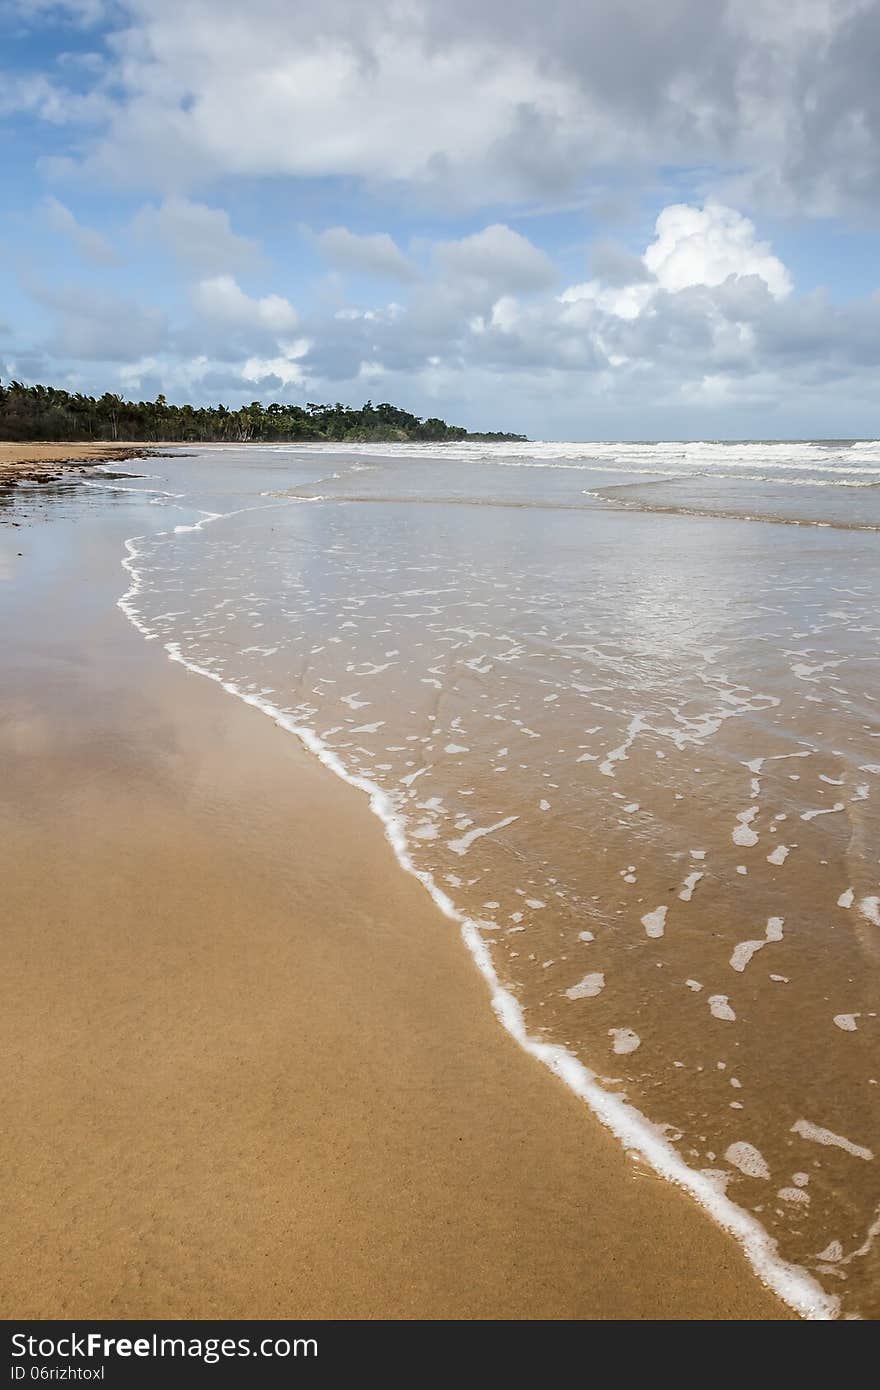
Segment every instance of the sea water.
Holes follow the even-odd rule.
[[[151,478],[90,477],[94,491],[141,493],[150,523],[127,542],[124,613],[171,658],[262,709],[370,798],[403,868],[417,874],[448,917],[459,923],[502,1025],[572,1086],[644,1165],[684,1187],[741,1241],[759,1274],[806,1316],[874,1316],[880,1309],[880,1053],[880,535],[880,442],[799,443],[342,445],[213,447],[147,463]]]

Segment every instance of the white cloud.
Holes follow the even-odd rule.
[[[651,281],[654,277],[641,258],[611,242],[606,241],[594,246],[591,259],[593,271],[597,279],[607,286],[624,287]]]
[[[754,224],[735,210],[710,200],[702,208],[679,204],[665,207],[656,219],[655,238],[644,254],[644,262],[662,288],[674,291],[697,285],[719,285],[730,276],[756,275],[763,280],[776,299],[791,293],[791,278],[785,266],[772,252],[768,243],[757,240]]]
[[[64,86],[43,73],[30,73],[0,72],[0,117],[21,113],[33,115],[53,126],[106,126],[113,118],[117,108],[101,91],[95,90],[82,93]]]
[[[49,195],[45,200],[44,205],[48,220],[53,229],[71,240],[85,260],[93,264],[106,266],[118,263],[118,255],[107,239],[99,232],[80,224],[70,209],[53,196]]]
[[[876,204],[880,179],[880,97],[875,79],[877,0],[731,0],[712,6],[704,0],[670,0],[652,8],[640,0],[521,0],[511,9],[508,0],[376,0],[368,7],[353,0],[249,0],[125,0],[105,10],[112,32],[112,80],[86,97],[47,76],[2,84],[0,100],[58,123],[98,121],[102,135],[75,147],[75,157],[130,183],[179,190],[228,176],[343,176],[432,187],[479,205],[502,197],[582,191],[585,176],[615,164],[625,172],[676,166],[710,171],[716,188],[732,177],[750,196],[821,212]],[[67,10],[99,13],[99,0],[80,0]],[[19,0],[44,20],[49,4]]]
[[[525,237],[503,224],[494,224],[475,234],[460,239],[437,242],[433,248],[434,261],[444,275],[453,279],[470,279],[521,291],[536,290],[550,285],[557,279],[557,272],[548,257]]]
[[[624,320],[636,320],[662,292],[675,293],[691,288],[720,286],[732,278],[757,277],[775,299],[782,299],[792,292],[792,279],[785,265],[774,255],[768,243],[758,239],[753,222],[735,210],[710,200],[702,207],[680,204],[666,206],[656,218],[655,236],[641,258],[644,274],[639,280],[631,267],[626,278],[631,282],[620,285],[616,261],[612,262],[611,285],[596,279],[568,287],[558,296],[561,303],[583,305],[585,315],[591,307]]]
[[[655,294],[655,287],[645,283],[626,286],[622,288],[603,286],[599,279],[568,286],[558,297],[560,304],[581,304],[583,313],[593,306],[605,313],[624,319],[635,319],[640,315]]]
[[[334,265],[371,275],[404,281],[412,281],[419,278],[419,271],[405,256],[388,233],[357,235],[341,225],[323,231],[314,238],[323,255]]]
[[[281,336],[294,330],[300,320],[297,312],[287,299],[277,294],[272,294],[259,298],[250,298],[231,275],[220,275],[200,280],[194,291],[194,302],[201,316],[215,324],[246,328],[258,327]]]
[[[13,0],[16,17],[23,23],[33,23],[50,17],[57,21],[61,18],[83,27],[90,27],[107,17],[109,6],[106,0]]]
[[[505,332],[513,331],[518,325],[520,319],[519,304],[513,296],[506,295],[501,297],[492,305],[491,326]]]
[[[325,305],[306,315],[293,338],[290,304],[276,297],[284,311],[268,312],[272,298],[252,299],[229,277],[217,277],[200,285],[198,304],[215,346],[206,356],[228,362],[224,376],[215,365],[210,381],[227,382],[235,371],[245,395],[255,382],[262,393],[291,389],[356,399],[381,372],[383,393],[426,410],[437,409],[436,391],[452,400],[466,388],[500,402],[501,425],[521,424],[520,403],[524,399],[545,433],[568,414],[570,400],[581,400],[602,411],[606,431],[634,433],[633,400],[639,400],[638,418],[654,418],[677,407],[703,421],[725,413],[735,421],[738,408],[770,411],[812,386],[826,366],[856,396],[880,357],[880,301],[835,311],[824,301],[794,294],[787,270],[749,221],[733,210],[711,204],[663,209],[642,260],[644,279],[632,264],[624,275],[612,257],[612,277],[635,283],[606,285],[598,278],[557,295],[535,286],[546,277],[540,262],[535,275],[531,243],[504,227],[434,247],[434,277],[415,284],[403,304]],[[262,332],[267,346],[239,352],[240,341]]]
[[[282,6],[277,0],[254,0],[246,11],[229,0],[189,0],[183,17],[177,0],[129,0],[134,22],[115,36],[121,87],[102,138],[92,145],[88,165],[127,183],[179,190],[224,176],[357,176],[376,181],[457,184],[469,181],[476,166],[488,178],[494,149],[516,129],[519,109],[526,102],[559,120],[572,104],[566,83],[539,71],[531,57],[501,48],[494,39],[433,45],[426,36],[427,14],[423,5],[379,4],[372,16],[344,4]]]
[[[662,211],[641,257],[615,254],[594,259],[595,278],[555,294],[543,253],[512,229],[500,226],[430,246],[429,270],[390,301],[346,301],[340,288],[300,314],[281,293],[248,294],[230,273],[202,276],[192,290],[193,315],[169,330],[161,313],[90,291],[31,289],[32,296],[54,316],[54,330],[35,343],[12,342],[14,361],[36,361],[39,353],[53,355],[60,369],[42,378],[65,381],[99,361],[106,375],[184,399],[345,399],[355,402],[376,390],[420,412],[546,435],[809,433],[855,433],[873,418],[876,376],[880,361],[880,296],[836,305],[825,294],[797,294],[788,271],[751,221],[712,200],[701,206],[672,205]]]
[[[128,363],[161,350],[167,344],[168,324],[164,313],[113,293],[92,288],[87,289],[72,285],[55,287],[33,282],[28,288],[33,299],[53,315],[54,326],[45,347],[53,355],[66,360]]]
[[[257,383],[273,377],[284,386],[303,386],[307,377],[301,360],[307,353],[310,345],[308,339],[302,339],[289,344],[284,352],[270,358],[254,356],[247,359],[241,367],[241,374],[248,381]]]
[[[256,241],[233,233],[227,211],[177,196],[170,196],[160,206],[146,205],[133,217],[132,228],[136,240],[159,244],[183,264],[194,268],[204,275],[225,271],[250,269],[260,264],[262,258]]]

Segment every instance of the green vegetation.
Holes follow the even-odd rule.
[[[0,381],[0,438],[11,440],[113,440],[185,442],[394,441],[521,440],[526,436],[501,433],[474,434],[435,417],[424,420],[386,402],[374,406],[370,400],[361,408],[311,403],[301,406],[256,401],[235,411],[221,405],[206,407],[169,404],[162,394],[153,401],[130,402],[108,392],[97,398],[41,385],[27,386],[14,380],[6,386]]]

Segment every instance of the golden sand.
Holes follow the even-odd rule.
[[[0,441],[0,485],[23,481],[43,481],[55,478],[62,467],[89,466],[104,462],[122,461],[147,454],[151,446],[136,443],[34,442],[21,443]]]
[[[7,1317],[778,1318],[791,1316],[756,1280],[737,1247],[678,1191],[639,1171],[578,1100],[502,1032],[460,938],[414,879],[404,876],[368,807],[265,717],[163,659],[159,644],[144,643],[113,606],[121,587],[120,536],[88,537],[88,559],[47,579],[28,528],[16,531],[0,603],[12,630],[0,685],[0,756],[5,790],[0,817],[0,857],[5,915],[0,1048],[4,1072],[5,1257],[0,1275],[0,1315]]]

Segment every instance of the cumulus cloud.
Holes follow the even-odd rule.
[[[54,22],[67,21],[85,28],[93,26],[107,17],[110,5],[107,0],[12,0],[11,4],[0,5],[0,17],[5,9],[10,9],[22,27],[50,17]]]
[[[608,286],[619,288],[650,281],[654,278],[644,259],[611,242],[603,242],[594,247],[591,259],[593,272],[597,280]]]
[[[637,391],[641,410],[655,397],[711,401],[734,399],[762,373],[795,371],[795,346],[806,327],[791,307],[795,298],[787,270],[748,222],[731,210],[712,203],[704,207],[671,206],[660,214],[652,241],[639,258],[617,252],[598,258],[595,267],[612,273],[552,294],[521,270],[530,258],[505,258],[484,234],[443,245],[444,254],[433,258],[437,279],[418,285],[403,305],[337,311],[332,321],[312,317],[303,325],[312,343],[302,365],[306,373],[321,380],[356,382],[379,367],[387,380],[451,370],[464,378],[489,373],[502,383],[533,373],[532,392],[540,382],[558,411],[556,392],[582,391],[623,403]],[[524,238],[515,242],[506,237],[499,243],[522,254]],[[820,345],[803,342],[805,355],[814,361]],[[700,395],[699,383],[711,378],[713,385]]]
[[[287,351],[278,353],[270,358],[255,356],[248,358],[241,366],[241,375],[246,381],[261,385],[269,384],[269,389],[287,388],[291,386],[301,387],[306,383],[307,376],[302,360],[308,352],[309,343],[306,338],[288,345]]]
[[[287,298],[277,293],[256,296],[248,295],[233,276],[224,274],[200,279],[190,288],[190,314],[175,326],[172,336],[173,352],[182,360],[222,363],[224,372],[230,364],[253,360],[289,359],[295,363],[308,349],[308,336],[304,333],[300,314]]]
[[[313,344],[301,365],[309,379],[357,386],[367,368],[383,371],[383,383],[434,380],[482,383],[489,395],[521,404],[521,392],[538,412],[540,399],[559,421],[562,400],[586,400],[633,433],[633,400],[638,399],[638,419],[678,407],[698,412],[760,408],[773,412],[828,368],[858,397],[880,351],[880,299],[834,309],[823,296],[796,296],[789,272],[748,219],[714,202],[703,206],[672,205],[660,213],[652,238],[640,258],[617,253],[594,258],[594,269],[609,273],[556,294],[535,291],[526,279],[520,291],[461,278],[459,264],[438,265],[439,280],[419,287],[404,305],[339,312],[332,323],[311,320],[304,326]]]
[[[7,117],[20,113],[38,118],[51,126],[64,127],[93,127],[105,129],[114,118],[118,107],[97,90],[81,92],[59,83],[51,76],[42,72],[22,73],[0,70],[0,117]]]
[[[193,297],[197,310],[203,317],[216,325],[249,328],[255,326],[281,336],[291,332],[298,326],[299,316],[288,300],[280,295],[272,294],[259,298],[253,298],[247,295],[231,275],[219,275],[201,280],[196,286]]]
[[[668,0],[652,8],[640,0],[481,0],[377,0],[367,8],[353,0],[252,0],[246,10],[229,0],[121,0],[105,12],[113,31],[114,72],[90,114],[103,129],[87,146],[87,162],[120,178],[178,191],[213,179],[241,175],[341,176],[430,186],[479,203],[503,196],[555,196],[581,187],[590,170],[714,167],[718,184],[733,180],[741,198],[821,212],[876,206],[880,187],[880,86],[876,83],[877,0],[736,0],[713,6],[702,0]],[[40,82],[4,88],[4,97],[58,122],[87,118],[81,97],[44,75]]]
[[[168,338],[168,323],[164,312],[143,306],[130,298],[103,291],[72,286],[52,287],[38,283],[29,285],[31,296],[53,316],[54,326],[45,345],[46,351],[55,357],[68,360],[125,363],[165,348]]]
[[[106,238],[98,231],[81,225],[69,208],[52,195],[45,198],[44,207],[47,219],[54,230],[72,241],[83,258],[94,265],[109,266],[117,263],[119,258],[115,250]]]
[[[533,63],[486,40],[428,47],[425,15],[416,3],[410,10],[382,2],[372,14],[349,4],[279,6],[276,0],[256,0],[246,12],[229,0],[189,0],[183,25],[179,6],[167,0],[129,1],[132,22],[115,36],[122,87],[101,137],[91,148],[88,165],[124,181],[178,189],[229,175],[357,176],[382,182],[467,183],[476,164],[488,171],[487,151],[509,134],[521,102],[535,100],[549,110],[565,99],[554,78],[542,77]]]
[[[557,278],[557,272],[548,257],[525,237],[503,224],[494,224],[473,235],[435,243],[433,250],[434,260],[446,277],[481,281],[520,291],[536,290],[551,285]]]
[[[880,353],[880,295],[837,305],[824,292],[798,293],[789,271],[752,221],[714,200],[701,204],[672,204],[662,210],[639,255],[606,245],[593,253],[593,279],[559,290],[538,247],[508,227],[491,226],[473,235],[432,244],[426,273],[410,283],[397,282],[394,299],[316,301],[299,312],[281,293],[251,295],[228,273],[201,277],[192,288],[190,316],[169,328],[161,314],[99,294],[31,288],[32,295],[54,318],[54,330],[38,342],[16,344],[19,361],[41,351],[68,365],[118,362],[119,378],[187,398],[210,399],[219,390],[226,400],[384,397],[410,404],[418,411],[548,435],[729,434],[807,433],[823,418],[825,432],[856,433],[873,410]]]
[[[220,272],[252,269],[261,263],[262,258],[256,241],[233,232],[227,212],[180,196],[170,196],[159,206],[149,204],[140,209],[132,221],[132,231],[137,241],[160,245],[182,264],[195,269],[204,275]]]
[[[644,253],[644,263],[662,288],[675,291],[696,285],[719,285],[730,276],[755,275],[763,281],[775,298],[782,298],[792,290],[791,278],[785,266],[772,252],[768,244],[757,239],[754,224],[735,210],[711,201],[701,208],[681,204],[665,207],[657,219],[655,239]]]
[[[357,234],[342,226],[336,226],[325,230],[315,236],[315,241],[325,258],[340,268],[405,282],[419,279],[419,271],[406,257],[388,233],[368,234]]]
[[[665,207],[656,218],[654,238],[641,258],[632,257],[616,248],[600,250],[593,263],[598,272],[596,279],[568,287],[559,297],[562,303],[590,303],[614,317],[631,320],[637,318],[665,291],[673,294],[690,288],[719,286],[728,281],[753,278],[775,298],[782,299],[792,291],[791,276],[782,262],[774,255],[768,243],[759,240],[753,223],[735,210],[709,200],[703,207],[678,204]]]

